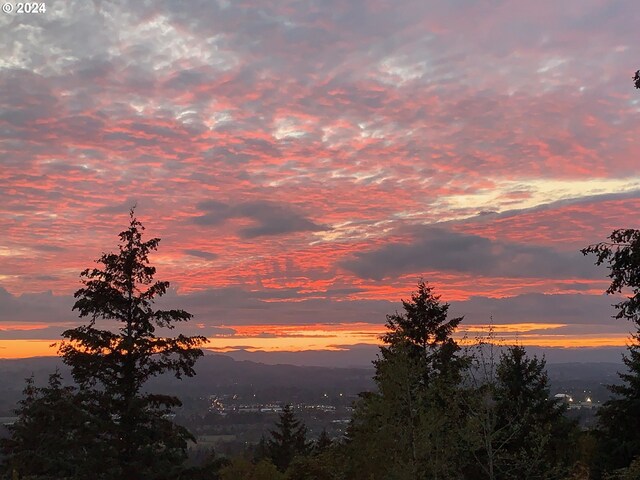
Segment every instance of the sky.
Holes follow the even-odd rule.
[[[212,351],[347,351],[377,344],[387,315],[401,308],[421,278],[430,283],[455,315],[465,315],[461,328],[472,338],[492,323],[501,338],[535,347],[624,347],[630,324],[612,318],[615,299],[604,295],[608,272],[578,250],[603,239],[614,229],[640,227],[640,95],[631,82],[638,63],[640,10],[634,0],[521,0],[190,1],[46,1],[46,13],[0,14],[0,323],[0,358],[53,354],[61,331],[84,322],[71,309],[82,272],[104,252],[113,251],[133,205],[149,236],[162,238],[152,262],[172,288],[160,303],[194,313],[194,320],[180,328],[185,333],[207,335]]]

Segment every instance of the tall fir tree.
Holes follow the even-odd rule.
[[[463,415],[459,392],[462,373],[469,363],[452,336],[462,318],[448,318],[449,305],[441,302],[428,284],[420,282],[410,301],[402,301],[404,312],[387,316],[387,333],[382,337],[383,343],[378,360],[374,362],[376,371],[374,379],[378,388],[377,392],[364,394],[357,403],[349,433],[349,441],[351,478],[380,479],[459,478],[462,452],[460,438],[463,426]]]
[[[528,356],[523,346],[512,346],[502,354],[497,369],[497,381],[495,391],[496,413],[497,421],[496,430],[500,432],[498,442],[502,442],[502,447],[496,459],[496,478],[508,480],[539,480],[564,478],[573,459],[567,454],[566,443],[573,441],[574,425],[564,417],[566,406],[551,397],[545,359]]]
[[[167,292],[170,282],[153,280],[157,269],[149,263],[149,254],[157,249],[159,238],[143,240],[144,228],[131,209],[129,227],[119,235],[120,241],[118,252],[103,254],[97,262],[100,267],[84,270],[81,275],[84,286],[75,293],[76,302],[73,309],[90,320],[86,325],[64,331],[59,351],[79,388],[79,393],[89,400],[94,411],[99,413],[94,432],[99,440],[93,453],[113,467],[105,476],[127,480],[172,478],[178,473],[181,462],[186,458],[187,440],[193,438],[185,428],[176,425],[168,419],[168,414],[181,404],[177,397],[146,392],[143,388],[152,377],[169,372],[177,377],[194,375],[194,363],[203,353],[199,347],[207,340],[201,336],[160,336],[155,332],[159,327],[168,331],[191,318],[191,314],[183,310],[153,309],[154,300]],[[97,328],[98,320],[117,325],[113,328]]]
[[[267,450],[270,458],[274,465],[282,472],[286,471],[292,461],[296,456],[308,453],[310,449],[310,444],[307,440],[307,428],[301,421],[296,418],[294,411],[291,405],[286,405],[281,413],[275,429],[270,431],[270,439],[267,440]]]

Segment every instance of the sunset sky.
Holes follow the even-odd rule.
[[[611,318],[615,298],[606,297],[607,273],[578,249],[602,240],[615,228],[640,228],[640,95],[630,79],[640,66],[640,10],[635,0],[519,0],[380,0],[228,1],[46,1],[46,13],[0,14],[0,358],[56,353],[48,347],[62,331],[81,322],[71,308],[80,272],[115,245],[133,204],[149,235],[163,239],[152,261],[173,288],[161,304],[188,310],[196,317],[180,331],[209,336],[213,350],[343,350],[376,343],[387,314],[399,309],[421,277],[433,285],[472,337],[491,321],[500,335],[530,346],[624,346],[629,324]]]

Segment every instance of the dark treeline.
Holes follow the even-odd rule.
[[[29,378],[17,411],[18,419],[10,428],[11,438],[3,443],[5,471],[9,478],[58,479],[123,479],[128,480],[177,478],[187,457],[188,440],[195,440],[187,430],[171,421],[172,410],[182,404],[177,397],[147,392],[143,387],[153,377],[167,373],[180,377],[194,375],[194,364],[203,353],[199,347],[207,340],[199,336],[157,336],[156,329],[162,328],[170,332],[177,323],[189,320],[192,315],[182,310],[157,310],[153,308],[154,299],[166,293],[170,283],[154,280],[156,268],[150,265],[148,255],[158,247],[159,238],[143,241],[143,227],[131,211],[129,227],[119,235],[118,253],[103,254],[97,261],[98,266],[81,272],[83,287],[76,292],[73,310],[77,310],[81,318],[88,317],[88,324],[64,331],[58,348],[63,361],[70,369],[75,386],[63,386],[60,372],[51,373],[47,386],[37,387]],[[99,329],[98,320],[111,329]]]
[[[463,350],[453,336],[463,319],[448,317],[449,304],[442,302],[428,283],[420,282],[410,300],[402,302],[402,311],[388,316],[383,344],[375,364],[375,391],[361,393],[344,438],[330,438],[325,432],[313,440],[288,405],[268,435],[237,458],[222,458],[212,453],[196,465],[187,465],[188,442],[196,439],[184,428],[172,422],[172,411],[181,404],[177,397],[148,392],[144,387],[151,378],[168,373],[180,377],[193,375],[195,362],[202,354],[203,337],[159,336],[156,331],[171,332],[177,323],[189,320],[192,315],[182,310],[154,310],[153,300],[167,292],[168,282],[154,281],[155,268],[149,264],[148,254],[156,249],[160,239],[142,240],[143,228],[132,213],[128,229],[121,233],[118,252],[101,256],[98,267],[82,271],[83,288],[77,291],[74,309],[89,323],[64,332],[59,352],[76,382],[66,387],[59,372],[52,373],[46,386],[37,386],[28,378],[10,437],[2,442],[1,476],[8,479],[243,480],[540,480],[565,479],[640,480],[640,230],[615,230],[607,241],[582,249],[584,255],[594,255],[596,264],[608,266],[611,283],[606,293],[620,295],[615,318],[630,321],[634,328],[624,360],[627,370],[620,374],[621,383],[610,387],[612,397],[599,410],[598,428],[584,432],[565,417],[565,406],[551,399],[544,359],[529,356],[524,348],[516,345],[496,353],[491,340]],[[640,89],[640,71],[633,78]],[[110,329],[98,329],[98,320]]]
[[[517,345],[498,351],[491,336],[463,349],[453,337],[463,319],[448,317],[449,304],[440,301],[431,285],[421,281],[411,299],[402,302],[402,311],[387,316],[386,330],[375,367],[375,391],[362,393],[355,403],[351,421],[344,438],[331,438],[325,432],[313,439],[288,405],[268,435],[234,459],[217,456],[213,452],[198,462],[186,462],[191,433],[172,421],[172,411],[181,404],[178,398],[143,389],[150,378],[165,373],[192,376],[204,337],[158,336],[155,329],[163,326],[166,332],[192,315],[181,310],[154,310],[153,299],[165,293],[169,283],[154,281],[155,268],[149,264],[148,254],[157,248],[159,239],[142,240],[143,227],[131,213],[130,226],[120,234],[119,253],[102,255],[98,267],[81,272],[84,285],[76,294],[75,308],[89,323],[65,332],[59,350],[76,383],[66,387],[59,372],[52,373],[46,386],[37,386],[28,378],[10,438],[3,441],[2,476],[12,479],[145,479],[295,480],[534,479],[640,479],[640,230],[613,231],[608,241],[587,247],[582,253],[595,255],[597,264],[607,264],[612,282],[606,293],[631,292],[616,305],[616,318],[632,320],[636,328],[625,361],[628,371],[621,374],[622,383],[611,387],[612,398],[600,408],[598,429],[584,432],[565,416],[566,406],[551,398],[544,359],[529,356],[524,348]],[[112,322],[108,331],[97,328],[97,321]]]

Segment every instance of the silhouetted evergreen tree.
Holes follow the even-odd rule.
[[[295,414],[291,405],[286,405],[281,413],[275,429],[270,431],[271,438],[267,441],[267,449],[271,460],[276,467],[282,472],[286,471],[294,457],[308,453],[311,445],[307,442],[307,428],[300,420],[296,419]]]
[[[323,429],[320,434],[318,438],[314,444],[314,453],[321,453],[325,451],[330,448],[334,444],[331,438],[327,433],[326,429]]]
[[[177,397],[145,392],[142,388],[150,378],[165,373],[172,373],[177,377],[194,375],[193,365],[203,353],[199,347],[207,340],[200,336],[158,336],[157,328],[173,329],[176,323],[189,320],[192,315],[182,310],[157,310],[153,308],[154,299],[165,294],[170,282],[153,280],[157,269],[149,264],[148,254],[157,249],[159,238],[142,241],[143,228],[131,209],[129,227],[121,233],[118,253],[102,254],[97,263],[101,266],[81,272],[84,287],[75,293],[76,301],[73,309],[90,320],[87,324],[65,331],[59,351],[79,388],[79,394],[86,399],[98,416],[93,427],[96,447],[91,453],[114,470],[94,470],[95,478],[118,478],[127,480],[175,478],[181,463],[186,457],[187,440],[193,438],[187,430],[174,424],[167,416],[181,403]],[[105,327],[118,327],[101,329],[97,327],[97,321],[106,321]]]
[[[621,469],[629,466],[634,459],[640,458],[640,230],[628,229],[622,229],[613,231],[608,241],[592,245],[582,250],[582,254],[596,254],[596,265],[606,264],[610,272],[611,283],[606,291],[607,295],[625,293],[625,299],[614,305],[617,311],[615,318],[629,320],[635,325],[626,354],[623,359],[628,371],[619,373],[622,383],[608,387],[615,396],[605,403],[598,412],[601,444],[599,449],[600,457],[596,470],[598,476],[605,470]]]
[[[376,373],[374,378],[379,392],[363,394],[356,406],[349,432],[349,478],[378,479],[459,478],[463,455],[461,438],[464,420],[463,408],[460,401],[459,390],[463,370],[468,367],[469,359],[459,353],[460,348],[452,336],[462,318],[447,319],[449,305],[440,302],[430,286],[421,281],[410,301],[403,301],[404,312],[388,316],[380,356],[375,363]]]
[[[512,346],[503,354],[497,367],[497,381],[495,391],[495,397],[497,416],[497,429],[500,433],[498,440],[504,443],[497,457],[496,478],[518,480],[563,478],[573,460],[565,455],[567,443],[576,439],[571,437],[575,426],[564,417],[566,406],[558,402],[550,396],[549,381],[545,366],[545,360],[527,356],[526,351],[523,346]]]
[[[314,443],[311,452],[305,455],[299,455],[294,458],[287,469],[286,474],[287,480],[341,480],[345,478],[343,475],[344,466],[342,464],[343,459],[338,452],[341,448],[340,444],[333,441],[324,428]]]
[[[269,458],[269,451],[268,447],[267,440],[264,434],[263,434],[258,442],[255,446],[253,450],[253,458],[254,464],[265,458]]]
[[[92,445],[94,440],[85,426],[94,420],[73,387],[63,387],[60,372],[50,374],[47,387],[35,387],[33,376],[27,379],[22,399],[16,411],[17,421],[9,427],[12,437],[3,441],[3,449],[7,456],[5,463],[10,478],[14,476],[39,480],[52,479],[91,478],[86,464],[91,461]],[[99,460],[93,459],[96,465]]]

